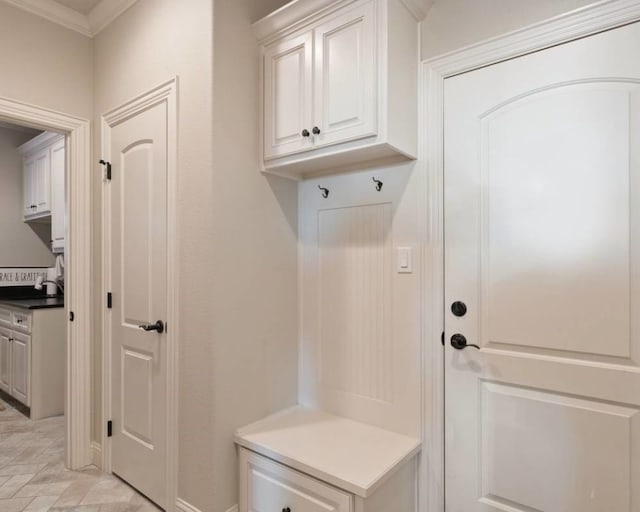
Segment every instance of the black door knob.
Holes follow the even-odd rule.
[[[452,303],[451,308],[452,313],[457,317],[461,317],[465,315],[467,311],[467,307],[465,303],[460,301],[455,301],[457,302]]]
[[[302,136],[304,137],[308,137],[310,136],[310,132],[306,129],[303,129],[301,133]]]
[[[477,349],[481,349],[478,345],[474,344],[469,344],[466,339],[464,335],[457,333],[451,337],[451,346],[458,350],[462,350],[468,347],[473,347]]]
[[[159,333],[163,333],[165,329],[164,323],[160,320],[157,320],[155,324],[145,325],[141,325],[138,327],[148,332],[151,331],[156,331]]]
[[[315,135],[317,135],[321,133],[320,129],[318,128],[320,127],[315,126],[314,128],[313,126],[312,133]]]

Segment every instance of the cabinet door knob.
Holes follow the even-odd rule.
[[[303,129],[302,133],[301,133],[303,137],[308,137],[310,136],[310,132],[306,129]]]
[[[288,507],[286,507],[282,509],[282,512],[291,512],[291,509]]]
[[[320,131],[319,127],[315,126],[314,128],[313,126],[312,133],[315,135],[319,135],[321,133],[321,129]]]

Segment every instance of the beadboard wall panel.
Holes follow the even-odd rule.
[[[414,164],[404,164],[399,166],[351,174],[320,178],[302,182],[299,193],[301,330],[300,371],[300,400],[303,405],[319,407],[329,412],[416,437],[420,435],[420,254],[421,244],[415,216],[419,194],[415,182],[419,177]],[[399,247],[411,247],[413,260],[413,273],[400,273],[397,269]],[[373,177],[384,183],[378,192]],[[330,191],[325,199],[319,186]]]

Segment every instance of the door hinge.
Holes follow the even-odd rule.
[[[107,307],[108,309],[112,309],[112,294],[113,293],[109,292],[107,294]]]
[[[444,347],[445,344],[445,335],[444,330],[441,334],[441,342]]]
[[[113,424],[112,420],[109,420],[107,423],[107,437],[112,437],[112,432]]]
[[[106,180],[110,181],[112,176],[112,167],[111,163],[102,159],[98,162],[102,165],[106,167]]]

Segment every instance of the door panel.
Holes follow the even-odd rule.
[[[264,123],[264,154],[266,159],[282,156],[311,148],[311,136],[303,136],[303,130],[311,131],[313,42],[311,32],[273,45],[267,48],[264,55],[264,94],[265,110]]]
[[[376,86],[376,42],[374,1],[334,18],[315,29],[315,93],[313,124],[320,128],[320,134],[314,137],[314,145],[319,146],[375,135],[377,105]]]
[[[11,345],[11,395],[25,405],[30,406],[29,383],[30,385],[30,336],[12,332],[11,335],[12,340]]]
[[[112,127],[111,140],[112,177],[111,186],[111,241],[113,311],[111,319],[112,333],[112,403],[113,415],[112,470],[162,507],[166,506],[166,333],[146,332],[139,327],[167,319],[167,106],[163,102]]]
[[[11,336],[10,332],[4,329],[0,329],[0,389],[7,393],[11,393]]]
[[[33,179],[34,189],[34,204],[36,207],[33,213],[42,214],[46,213],[51,210],[50,203],[50,169],[51,165],[50,160],[50,151],[48,148],[35,156],[35,162]]]
[[[54,252],[64,252],[66,227],[66,189],[65,184],[66,172],[66,142],[64,138],[51,147],[51,207],[52,211],[51,228],[52,248]]]
[[[445,434],[446,502],[448,511],[573,512],[640,511],[640,494],[636,483],[640,478],[640,324],[640,240],[640,158],[640,62],[632,49],[640,47],[640,25],[634,24],[445,80],[445,364]],[[481,348],[455,349],[449,341],[456,332]],[[456,300],[467,304],[467,313],[456,317],[448,307]]]

